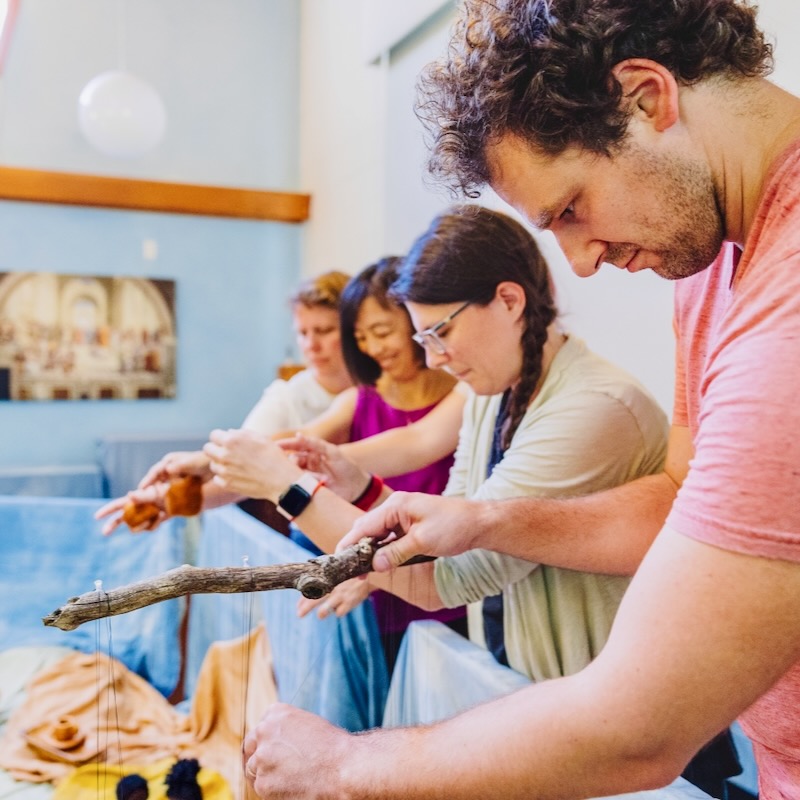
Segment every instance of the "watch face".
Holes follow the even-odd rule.
[[[278,503],[278,509],[291,519],[298,516],[308,505],[311,499],[311,494],[302,487],[296,484],[292,484],[286,492],[280,496]]]

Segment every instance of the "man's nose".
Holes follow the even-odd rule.
[[[581,240],[576,236],[561,232],[556,238],[573,271],[580,277],[587,277],[596,274],[602,261],[602,255],[606,249],[605,243],[596,240],[590,241]]]

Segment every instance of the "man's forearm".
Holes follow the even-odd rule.
[[[665,473],[644,477],[619,487],[583,497],[563,499],[535,498],[518,498],[480,503],[476,509],[473,536],[475,546],[509,554],[535,562],[576,570],[607,574],[632,575],[664,523],[676,494],[676,485]]]
[[[643,736],[641,746],[631,745],[627,733],[609,737],[609,728],[599,718],[594,725],[593,701],[587,692],[575,688],[582,679],[573,677],[533,686],[434,725],[382,730],[357,736],[350,756],[340,769],[346,796],[360,800],[440,800],[465,800],[478,797],[488,800],[560,800],[664,786],[681,770],[681,762],[650,751]]]

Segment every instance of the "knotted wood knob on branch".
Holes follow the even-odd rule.
[[[333,588],[328,581],[317,576],[302,576],[298,581],[296,585],[297,590],[301,592],[304,597],[311,599],[318,599],[329,593]]]

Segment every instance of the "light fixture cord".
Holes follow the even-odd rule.
[[[117,7],[118,48],[119,56],[119,67],[121,71],[125,71],[127,66],[126,39],[126,11],[125,0],[118,0]]]

